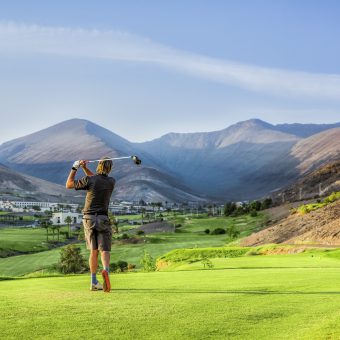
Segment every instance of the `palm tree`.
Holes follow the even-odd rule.
[[[64,221],[68,226],[68,229],[69,237],[71,237],[71,233],[70,224],[72,223],[72,219],[71,216],[67,216]]]
[[[49,226],[48,221],[44,220],[42,221],[41,222],[41,227],[45,229],[46,231],[46,242],[48,242],[48,232]]]
[[[146,210],[147,209],[143,208],[141,210],[141,218],[142,218],[141,223],[143,226],[143,219],[145,215]]]
[[[46,240],[48,243],[48,237],[49,233],[48,232],[49,228],[53,227],[52,226],[52,222],[49,220],[44,220],[42,221],[41,222],[41,227],[45,229],[46,231]],[[54,240],[54,235],[53,237]],[[54,234],[54,230],[53,233]]]

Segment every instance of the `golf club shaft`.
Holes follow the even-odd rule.
[[[132,157],[130,156],[122,156],[122,157],[106,158],[105,159],[91,160],[87,161],[87,163],[92,163],[102,161],[109,160],[113,160],[128,159]]]

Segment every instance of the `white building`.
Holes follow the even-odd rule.
[[[74,211],[78,208],[79,204],[72,204],[49,202],[43,202],[25,201],[11,201],[11,202],[14,206],[18,208],[22,208],[31,209],[32,207],[37,206],[42,210],[52,210],[55,208],[61,208],[66,206],[71,208]]]
[[[70,216],[72,220],[71,224],[78,224],[82,223],[82,219],[83,215],[78,213],[68,212],[56,212],[58,213],[53,213],[51,220],[53,225],[62,225],[66,224],[65,219],[68,217],[66,216]]]

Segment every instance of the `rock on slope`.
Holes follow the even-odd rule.
[[[294,214],[289,216],[278,223],[270,227],[243,239],[241,243],[242,246],[253,246],[274,243],[297,244],[335,245],[340,245],[340,200],[339,200],[324,207],[304,215]]]

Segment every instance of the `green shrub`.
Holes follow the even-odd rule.
[[[142,230],[137,230],[136,235],[141,236],[145,234],[146,233]]]
[[[109,269],[110,267],[110,272],[116,272],[119,267],[118,267],[117,263],[113,262],[111,264],[110,262]]]
[[[218,228],[214,229],[211,233],[211,235],[219,235],[224,234],[226,233],[225,229],[221,228]]]
[[[205,256],[201,261],[202,263],[204,268],[208,267],[206,268],[212,269],[214,266],[210,259],[209,258]]]
[[[69,245],[61,249],[60,254],[60,260],[57,266],[57,268],[60,272],[65,274],[76,273],[82,273],[89,269],[85,259],[81,253],[81,249],[75,245]]]
[[[136,267],[136,265],[134,264],[129,263],[127,267],[127,270],[130,271],[134,270]]]
[[[210,228],[209,230],[208,228],[204,230],[205,235],[206,234],[210,234]]]
[[[119,260],[117,263],[117,265],[121,272],[122,272],[126,271],[128,267],[128,263],[125,261]]]
[[[147,272],[155,271],[156,270],[156,266],[154,258],[145,250],[144,251],[143,256],[140,261],[141,264],[144,271]]]
[[[235,225],[229,225],[226,230],[226,234],[227,234],[229,238],[234,239],[238,237],[240,233],[241,232],[237,229],[236,229]]]
[[[250,216],[253,217],[257,217],[258,215],[257,211],[256,210],[252,210],[250,213]]]
[[[129,235],[125,233],[123,233],[120,238],[120,239],[124,239],[123,240],[129,239]]]

